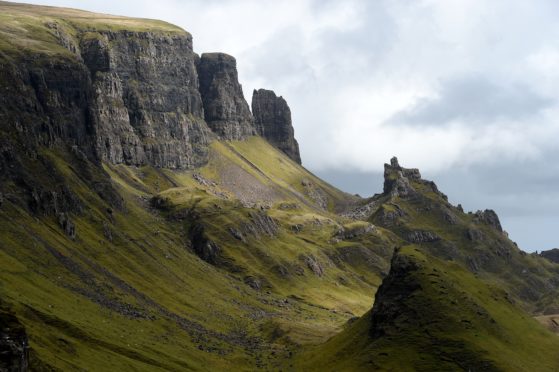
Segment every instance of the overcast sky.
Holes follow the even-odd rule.
[[[381,191],[383,164],[396,154],[404,167],[419,167],[425,178],[433,179],[454,203],[462,203],[467,210],[491,208],[497,211],[505,228],[524,250],[530,251],[559,247],[559,163],[559,2],[552,0],[423,0],[359,0],[337,1],[311,0],[274,1],[252,0],[109,0],[37,0],[30,3],[72,7],[114,14],[162,19],[178,25],[193,33],[195,52],[225,52],[237,58],[240,79],[248,102],[254,88],[268,88],[283,96],[291,107],[296,135],[299,141],[304,165],[346,191],[368,196]]]

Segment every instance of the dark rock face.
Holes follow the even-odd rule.
[[[63,213],[59,213],[57,217],[58,219],[59,226],[62,228],[66,235],[72,239],[75,239],[76,235],[75,226],[68,215],[69,214]]]
[[[29,347],[28,338],[25,329],[18,320],[12,313],[0,309],[0,371],[21,372],[27,371],[29,366]]]
[[[20,60],[16,62],[9,60],[0,60],[0,85],[2,89],[0,96],[0,131],[7,133],[4,138],[14,137],[19,139],[27,151],[34,151],[40,146],[52,146],[61,140],[67,143],[85,148],[90,155],[93,151],[90,145],[89,135],[92,131],[89,109],[91,96],[89,72],[85,66],[77,61],[53,59],[48,62],[40,60],[33,60],[30,56],[28,60]]]
[[[76,36],[61,35],[59,42],[74,54],[49,58],[33,55],[14,60],[0,60],[0,80],[3,90],[0,100],[0,130],[13,133],[29,149],[62,144],[74,147],[89,158],[115,163],[173,168],[190,168],[204,164],[207,160],[207,147],[212,135],[203,118],[203,107],[198,85],[196,66],[197,55],[193,52],[191,36],[186,33],[169,34],[158,32],[108,31],[89,32],[77,31]]]
[[[40,186],[32,189],[30,193],[30,198],[29,207],[35,214],[44,215],[53,215],[57,216],[62,213],[70,212],[81,213],[83,208],[83,207],[78,197],[65,185],[60,185],[54,190],[48,190]]]
[[[194,251],[201,259],[213,265],[217,265],[219,256],[220,249],[217,245],[206,236],[204,227],[200,222],[195,222],[191,227],[189,231],[189,235],[191,244]]]
[[[191,36],[187,34],[169,35],[147,32],[119,31],[121,32],[85,33],[80,44],[83,61],[91,72],[93,89],[93,102],[92,117],[95,130],[96,150],[102,160],[135,165],[151,164],[158,167],[175,168],[190,168],[205,163],[210,134],[204,122],[202,101],[198,88],[196,65],[197,55],[193,52]]]
[[[198,75],[201,95],[203,100],[204,116],[207,123],[213,132],[217,134],[221,139],[230,140],[241,140],[256,133],[254,128],[252,116],[248,105],[243,95],[242,88],[238,81],[238,77],[235,59],[227,54],[219,53],[204,53],[198,63]]]
[[[294,136],[294,131],[291,119],[291,112],[285,100],[281,97],[277,97],[275,93],[270,90],[260,89],[253,91],[252,102],[252,110],[254,117],[254,121],[257,133],[264,138],[274,146],[284,152],[293,160],[301,165],[301,161],[298,144]]]

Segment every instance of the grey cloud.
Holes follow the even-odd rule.
[[[461,120],[471,124],[487,124],[500,119],[522,120],[535,115],[555,103],[553,99],[541,95],[528,85],[520,83],[512,84],[499,84],[479,75],[456,78],[442,82],[438,99],[422,99],[409,109],[396,114],[388,121],[392,123],[407,124],[438,125],[448,123],[454,120]]]

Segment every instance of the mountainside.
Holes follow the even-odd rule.
[[[0,370],[227,370],[374,370],[557,370],[559,338],[532,318],[536,316],[550,329],[559,310],[559,264],[521,251],[506,235],[495,212],[489,210],[470,213],[450,204],[433,182],[422,179],[418,170],[402,168],[395,158],[385,166],[384,192],[367,199],[341,192],[303,168],[287,102],[268,89],[254,91],[251,111],[238,81],[235,58],[221,53],[194,54],[190,34],[164,22],[96,14],[74,10],[0,2],[0,346]]]
[[[477,371],[552,371],[557,369],[559,358],[557,354],[557,338],[518,307],[507,292],[498,285],[481,279],[457,263],[450,263],[423,252],[419,246],[407,245],[398,250],[393,259],[390,273],[377,292],[373,309],[323,345],[309,349],[297,358],[297,364],[301,370],[391,370],[452,371],[456,370]]]

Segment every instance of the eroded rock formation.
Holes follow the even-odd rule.
[[[255,134],[252,116],[248,105],[243,95],[242,87],[238,81],[238,77],[235,58],[223,53],[206,53],[201,56],[198,66],[198,71],[200,86],[200,91],[203,101],[205,119],[209,126],[221,139],[230,140],[240,140]]]
[[[296,162],[301,164],[301,161],[298,144],[294,136],[294,131],[291,119],[291,112],[287,103],[281,96],[277,97],[275,93],[270,90],[261,89],[254,90],[252,100],[252,110],[254,117],[254,121],[257,133],[264,138],[274,146],[285,153]]]

